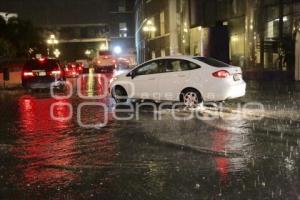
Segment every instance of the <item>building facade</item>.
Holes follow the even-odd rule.
[[[158,56],[185,54],[192,55],[209,56],[243,67],[244,71],[255,72],[273,72],[271,73],[285,74],[291,79],[298,67],[297,57],[300,53],[296,51],[295,47],[297,42],[296,37],[300,29],[300,0],[186,0],[167,0],[163,1],[155,0],[137,0],[135,5],[136,9],[136,42],[138,61],[141,62]],[[149,20],[154,27],[153,32],[143,31]]]
[[[110,17],[110,22],[108,23],[110,28],[110,36],[111,44],[112,48],[117,46],[121,48],[125,54],[135,54],[135,50],[134,31],[135,33],[134,24],[134,1],[132,0],[112,0],[111,2]]]

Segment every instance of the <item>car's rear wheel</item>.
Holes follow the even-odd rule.
[[[119,86],[115,86],[117,87],[114,87],[112,91],[112,95],[116,102],[117,103],[122,103],[127,102],[128,96],[126,91],[123,87]]]
[[[200,92],[195,89],[188,89],[184,91],[181,94],[181,102],[183,102],[185,106],[192,108],[194,108],[198,106],[202,103],[203,103],[203,99],[200,93]]]

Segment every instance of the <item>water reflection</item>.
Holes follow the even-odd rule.
[[[47,183],[51,183],[67,184],[74,180],[75,175],[66,171],[62,171],[53,169],[47,169],[46,166],[57,165],[67,165],[73,162],[73,154],[75,146],[75,138],[70,136],[67,137],[59,132],[69,127],[72,127],[72,121],[56,121],[51,118],[50,113],[51,104],[60,102],[65,104],[68,100],[55,100],[51,98],[38,98],[31,96],[22,96],[19,100],[20,126],[20,133],[19,138],[13,152],[19,158],[24,161],[18,166],[22,171],[23,177],[25,184]],[[54,106],[54,115],[57,116],[66,118],[69,114],[70,110],[65,106]]]
[[[220,131],[213,132],[211,133],[212,141],[212,150],[216,152],[226,152],[226,147],[228,140],[228,133],[225,131],[220,130]],[[218,171],[220,178],[220,182],[224,184],[227,184],[228,180],[228,174],[229,162],[230,162],[229,158],[225,157],[220,157],[216,156],[218,157],[214,157],[214,159],[216,163],[216,170]]]
[[[78,84],[80,87],[79,89],[82,96],[89,97],[95,97],[99,96],[106,97],[109,91],[108,91],[110,79],[114,76],[113,75],[112,73],[102,74],[98,74],[94,73],[92,69],[90,69],[89,73],[83,75],[78,78]]]
[[[53,111],[53,116],[64,118],[68,118],[70,111],[69,107],[64,105],[71,102],[74,107],[77,103],[77,99],[60,100],[56,100],[48,96],[38,95],[25,95],[20,97],[18,102],[19,112],[18,127],[19,131],[17,140],[12,151],[13,155],[21,161],[16,167],[21,173],[21,178],[18,185],[22,188],[29,185],[44,185],[48,187],[66,187],[75,182],[80,183],[82,179],[91,177],[82,177],[79,172],[82,170],[103,168],[112,165],[118,154],[116,145],[118,141],[113,134],[112,129],[106,129],[98,130],[94,129],[88,130],[80,128],[76,122],[76,117],[71,120],[64,120],[58,121],[52,119],[50,113],[51,105],[56,104]],[[108,114],[108,118],[111,122],[111,114],[104,113],[93,107],[83,108],[81,117],[83,122],[91,123],[101,120],[104,114]],[[106,181],[112,180],[109,177]]]

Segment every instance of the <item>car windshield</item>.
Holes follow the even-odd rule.
[[[204,63],[210,65],[214,67],[230,67],[230,65],[220,61],[213,58],[201,57],[195,57],[193,58]]]
[[[57,60],[51,59],[47,59],[49,60],[42,60],[44,61],[36,60],[31,60],[26,63],[24,67],[25,70],[31,70],[40,69],[51,70],[55,68],[59,67],[59,64]]]

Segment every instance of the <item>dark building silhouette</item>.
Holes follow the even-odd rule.
[[[95,54],[101,49],[106,48],[111,49],[115,46],[121,46],[124,53],[134,53],[134,14],[133,9],[134,1],[130,0],[49,0],[45,1],[37,0],[0,0],[0,6],[4,11],[17,13],[21,19],[30,20],[36,26],[40,28],[46,42],[50,35],[54,34],[60,44],[48,46],[50,50],[59,49],[61,53],[60,59],[64,60],[73,61],[77,59],[86,59],[85,50],[90,50]]]

